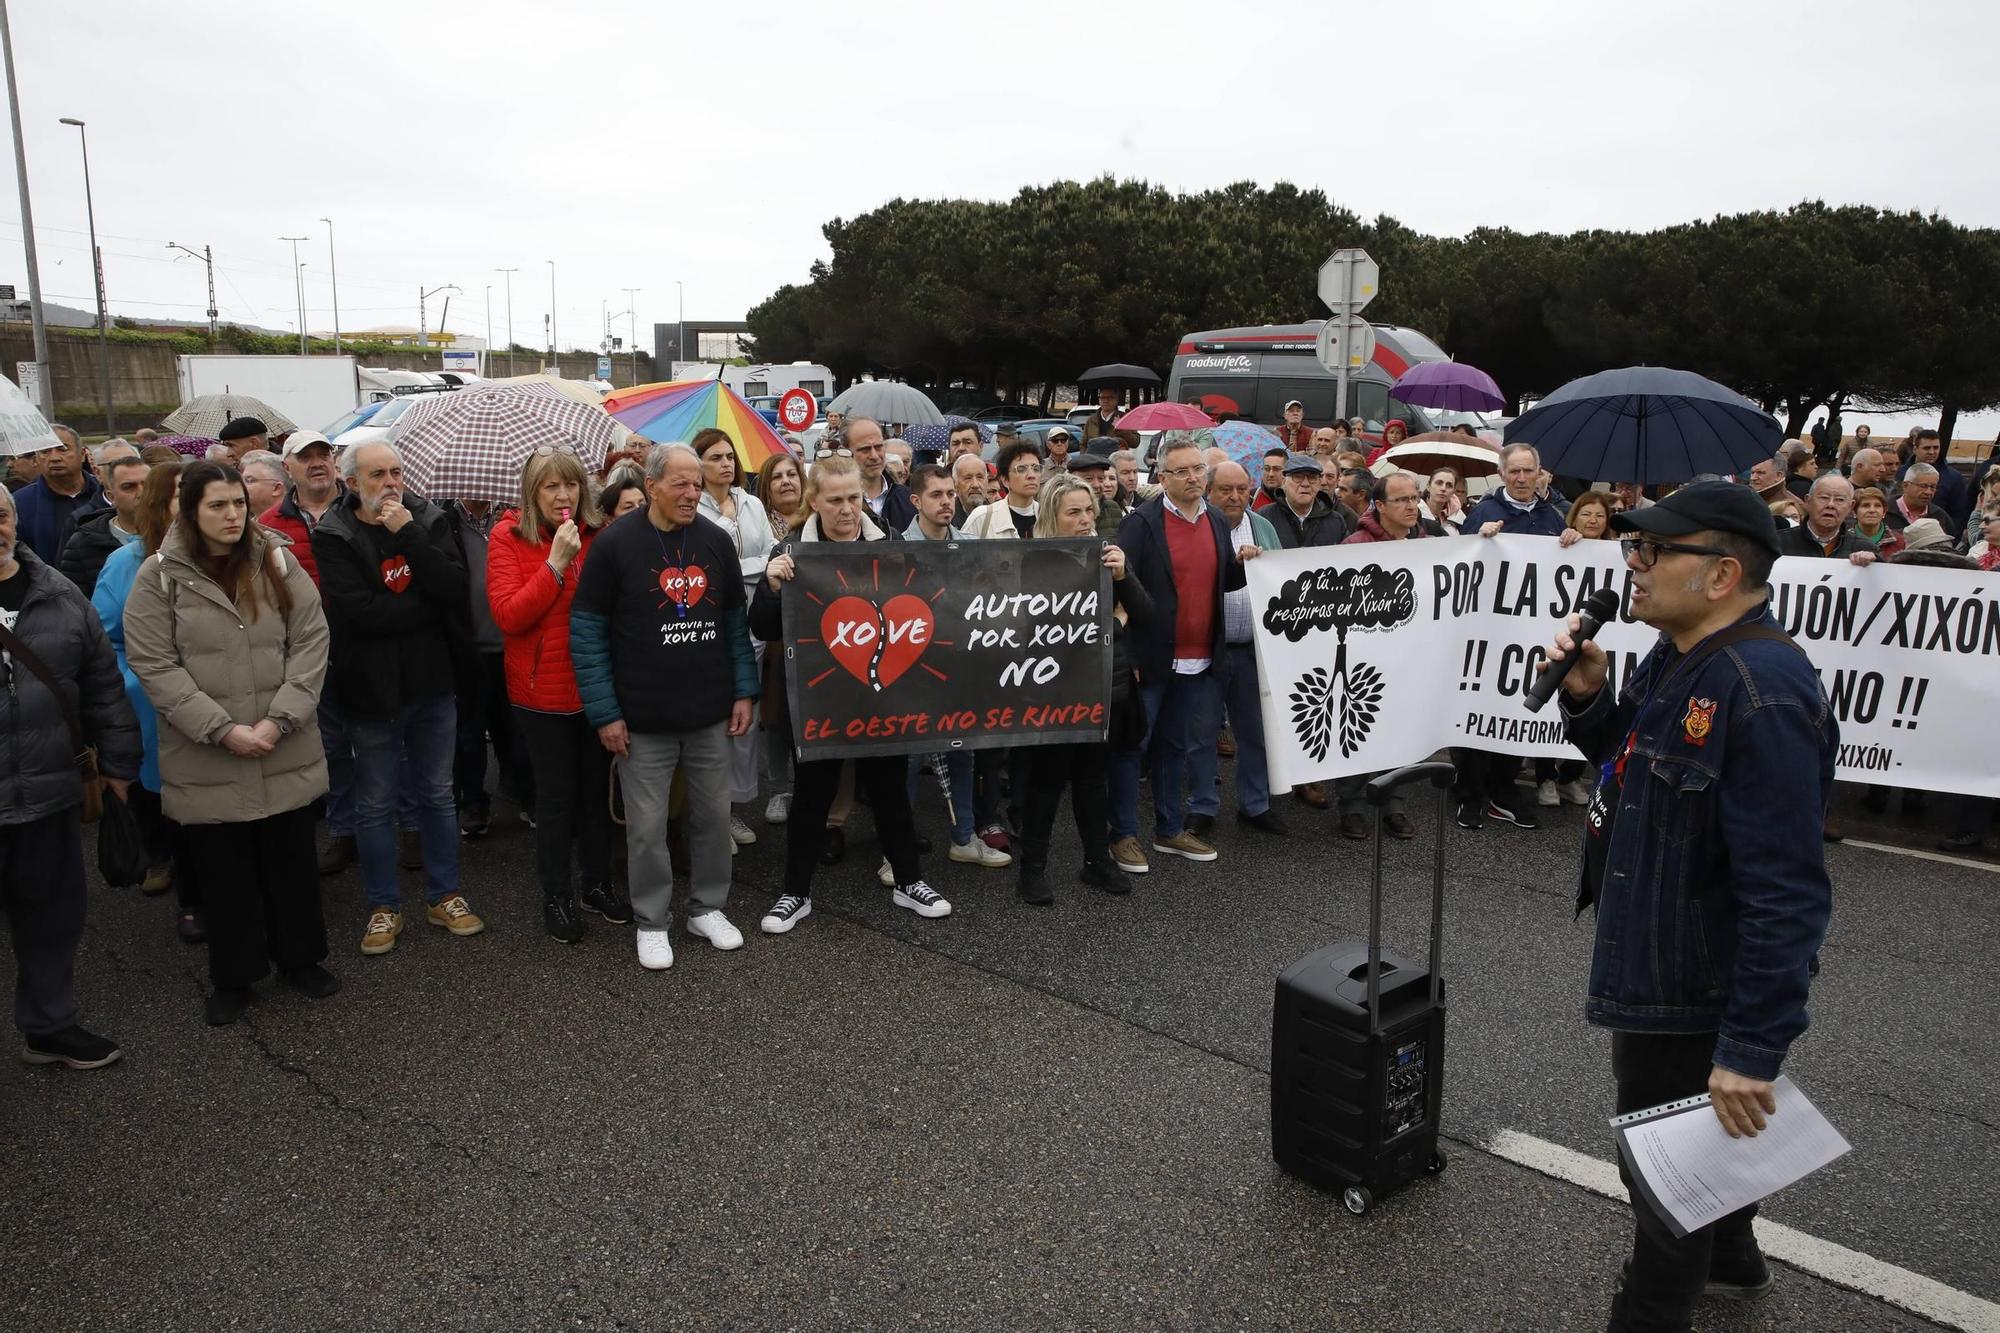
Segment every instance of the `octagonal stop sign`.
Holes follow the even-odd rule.
[[[1335,252],[1319,269],[1317,290],[1320,297],[1335,314],[1359,311],[1367,306],[1379,288],[1380,266],[1361,248],[1345,248]]]

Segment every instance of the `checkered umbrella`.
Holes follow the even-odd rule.
[[[229,422],[242,417],[253,417],[263,421],[272,434],[284,434],[298,429],[296,422],[255,396],[226,393],[195,396],[162,420],[162,426],[168,430],[186,436],[215,438]]]
[[[607,451],[616,448],[620,431],[603,409],[575,401],[549,384],[482,384],[426,398],[405,411],[391,429],[388,441],[400,450],[407,485],[426,498],[469,499],[518,504],[525,463],[543,446],[566,447],[574,451],[589,473],[602,468]]]

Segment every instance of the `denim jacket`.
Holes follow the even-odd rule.
[[[1664,635],[1613,700],[1603,691],[1581,705],[1562,699],[1570,739],[1596,763],[1614,763],[1629,734],[1633,735],[1598,896],[1596,938],[1585,1014],[1591,1023],[1624,1031],[1672,1033],[1718,1032],[1713,1062],[1751,1078],[1774,1079],[1790,1045],[1808,1026],[1807,993],[1832,908],[1822,837],[1837,748],[1837,724],[1810,662],[1784,643],[1751,639],[1720,650],[1675,679],[1682,655]],[[1776,624],[1762,606],[1738,623]]]

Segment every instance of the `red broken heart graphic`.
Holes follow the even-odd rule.
[[[670,566],[663,569],[659,577],[659,586],[669,599],[684,607],[691,607],[702,599],[707,586],[705,571],[696,565],[683,568]]]
[[[931,640],[935,619],[930,605],[921,598],[907,593],[892,597],[879,609],[864,598],[851,594],[835,599],[822,613],[821,636],[838,663],[863,684],[878,690],[891,686],[916,663]]]

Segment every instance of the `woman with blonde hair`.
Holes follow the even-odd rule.
[[[314,804],[329,790],[327,765],[317,725],[318,700],[327,668],[330,637],[317,588],[282,536],[256,524],[243,478],[231,464],[203,462],[186,467],[179,479],[179,518],[134,578],[123,621],[128,661],[157,711],[164,813],[181,824],[202,888],[212,990],[204,1006],[208,1023],[220,1027],[240,1019],[255,984],[274,961],[287,985],[312,999],[337,992],[339,981],[322,966],[328,947],[316,865]]]
[[[495,527],[488,548],[487,592],[494,621],[501,632],[508,694],[536,785],[536,867],[547,933],[559,942],[574,943],[584,935],[579,906],[617,925],[632,920],[628,899],[614,885],[609,866],[608,755],[585,716],[570,652],[570,610],[585,559],[602,523],[581,461],[568,449],[544,448],[533,454],[523,472],[520,506]],[[576,848],[577,878],[572,878],[572,845]]]

